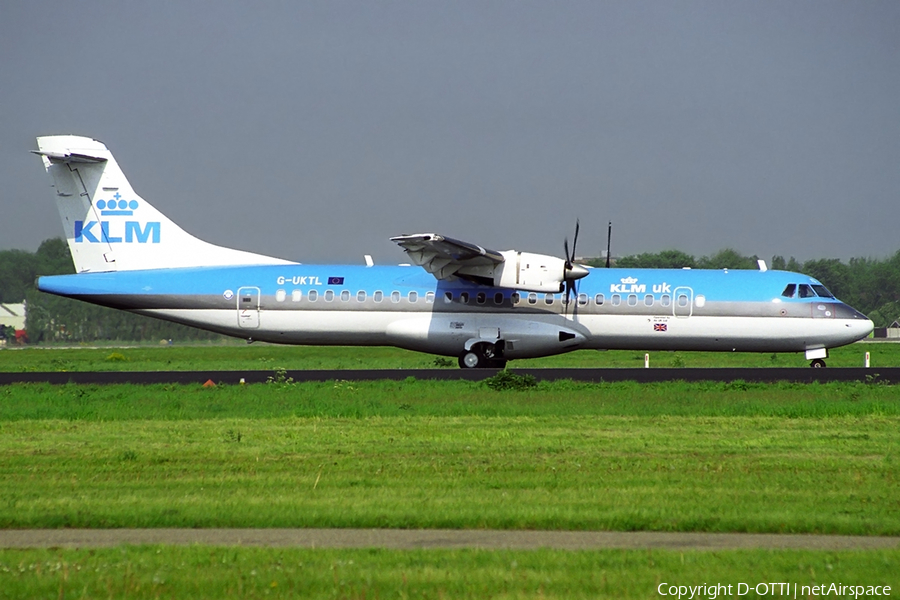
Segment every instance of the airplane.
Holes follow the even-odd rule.
[[[804,352],[812,367],[824,367],[829,349],[858,341],[873,332],[873,322],[838,300],[816,279],[797,273],[766,269],[762,260],[759,270],[589,268],[575,263],[576,230],[571,253],[565,240],[565,258],[511,250],[498,251],[430,232],[392,237],[413,264],[395,266],[355,265],[309,265],[210,244],[187,233],[136,193],[104,143],[82,136],[58,135],[37,137],[38,151],[50,179],[77,274],[39,277],[37,285],[41,291],[255,341],[310,345],[393,346],[436,355],[456,357],[461,368],[504,368],[509,360],[555,355],[580,349],[670,350],[740,352]]]

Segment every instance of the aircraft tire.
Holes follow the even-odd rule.
[[[812,361],[811,360],[810,366],[813,368],[825,368],[826,364],[824,360],[822,359],[816,359]]]
[[[460,368],[466,369],[477,368],[483,368],[486,364],[486,359],[478,352],[474,349],[464,352],[460,355],[458,361]]]

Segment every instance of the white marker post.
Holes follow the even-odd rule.
[[[645,353],[645,368],[649,369],[649,360],[650,356],[649,353]]]
[[[866,368],[870,368],[870,352],[867,351],[865,354],[865,366]]]

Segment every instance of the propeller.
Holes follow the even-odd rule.
[[[565,305],[567,309],[570,300],[571,294],[576,292],[575,285],[575,281],[582,278],[588,274],[588,270],[582,266],[574,264],[575,254],[580,227],[580,222],[576,219],[576,224],[571,253],[569,252],[568,237],[564,241],[565,262],[563,276],[565,291]]]

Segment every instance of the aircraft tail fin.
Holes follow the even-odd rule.
[[[34,153],[40,155],[51,179],[68,244],[77,272],[120,271],[162,268],[262,264],[292,264],[288,261],[214,245],[190,235],[135,193],[112,154],[102,142],[81,136],[59,135],[37,137],[38,149]]]

